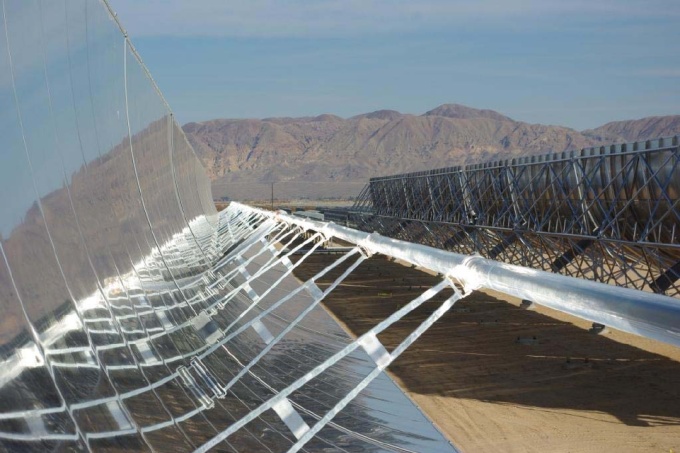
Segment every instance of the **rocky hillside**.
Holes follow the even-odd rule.
[[[297,185],[309,191],[308,197],[352,195],[369,177],[374,176],[486,161],[493,159],[586,147],[602,143],[636,140],[680,133],[680,116],[647,118],[641,120],[610,123],[599,128],[581,132],[569,128],[519,122],[492,110],[480,110],[455,104],[445,104],[419,116],[401,113],[391,110],[382,110],[345,119],[332,115],[300,118],[222,119],[184,125],[184,129],[214,181],[214,195],[218,197],[227,195],[236,198],[260,197],[249,188],[275,181],[281,187]],[[269,190],[264,190],[263,198],[269,197]]]
[[[626,142],[643,140],[680,134],[680,115],[673,115],[671,116],[659,116],[649,117],[637,120],[620,121],[608,123],[595,129],[583,131],[583,134],[595,139],[607,142]]]

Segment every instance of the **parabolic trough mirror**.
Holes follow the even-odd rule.
[[[187,451],[215,446],[228,451],[284,451],[289,449],[371,451],[449,451],[453,448],[383,372],[385,356],[375,355],[373,336],[360,348],[318,304],[325,293],[312,281],[302,284],[292,274],[288,253],[273,247],[318,247],[325,239],[320,233],[303,240],[303,229],[255,216],[217,215],[212,200],[209,180],[155,84],[106,4],[98,1],[21,1],[2,1],[0,44],[0,197],[0,304],[0,447],[10,451],[58,449]],[[326,272],[339,282],[366,257],[357,247]],[[380,368],[366,350],[382,361]]]
[[[680,320],[676,301],[667,297],[594,283],[455,254],[324,223],[313,222],[232,203],[226,211],[215,212],[208,178],[158,89],[107,4],[96,0],[3,0],[0,27],[0,299],[0,448],[9,451],[81,450],[102,451],[455,451],[453,446],[388,377],[383,370],[459,299],[478,286],[492,288],[619,328],[678,345]],[[379,252],[442,274],[441,283],[413,294],[414,299],[356,339],[344,331],[319,303],[370,256]],[[381,332],[425,302],[435,300],[440,304],[389,352],[379,339]],[[343,241],[342,252],[314,277],[302,282],[294,276],[295,267],[331,240]]]

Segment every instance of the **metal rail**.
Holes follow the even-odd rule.
[[[524,299],[585,319],[610,326],[624,331],[680,346],[680,303],[676,299],[661,295],[608,285],[503,263],[477,256],[462,255],[423,245],[385,237],[377,233],[367,233],[330,223],[307,220],[281,212],[275,213],[232,202],[229,209],[245,214],[254,213],[309,230],[320,232],[327,238],[336,238],[359,246],[370,254],[380,253],[453,278],[461,282],[467,290],[486,288]]]

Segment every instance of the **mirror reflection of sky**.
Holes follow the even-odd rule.
[[[28,0],[24,2],[5,2],[6,21],[0,21],[0,191],[0,232],[5,239],[22,220],[35,201],[69,184],[73,175],[84,169],[84,165],[107,153],[126,139],[128,131],[125,103],[124,58],[128,59],[128,93],[143,108],[131,112],[131,127],[133,135],[166,114],[162,102],[130,52],[124,53],[124,38],[102,7],[88,8],[88,2]],[[42,34],[35,32],[35,17],[42,17]]]
[[[447,101],[496,110],[522,121],[569,126],[580,130],[597,126],[610,121],[679,113],[680,97],[680,2],[676,0],[428,0],[411,1],[391,0],[257,0],[245,2],[240,0],[146,0],[110,0],[181,122],[226,118],[315,115],[330,112],[344,117],[385,108],[418,115]]]

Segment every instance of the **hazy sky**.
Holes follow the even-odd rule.
[[[460,103],[474,107],[494,109],[519,120],[585,129],[615,120],[680,113],[680,0],[202,0],[109,0],[181,122],[223,118],[315,115],[330,112],[344,117],[385,108],[418,115],[443,103]]]

